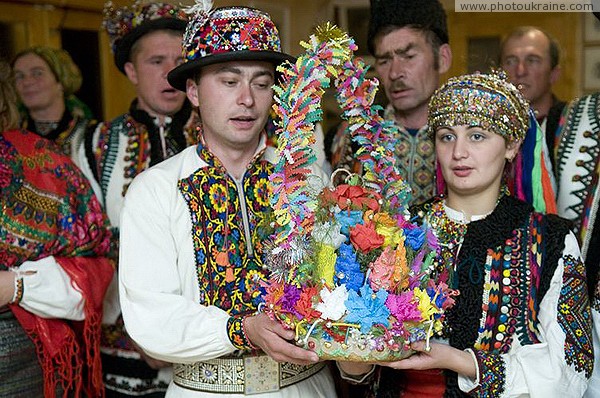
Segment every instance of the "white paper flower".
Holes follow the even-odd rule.
[[[315,223],[312,233],[312,238],[316,241],[333,247],[337,249],[348,239],[340,232],[341,228],[340,224],[336,222],[330,222],[328,221],[324,223]]]
[[[341,285],[336,287],[332,292],[326,286],[320,291],[321,301],[316,307],[317,311],[321,312],[321,318],[327,320],[339,321],[345,314],[346,310],[345,302],[348,297],[348,292],[345,285]]]

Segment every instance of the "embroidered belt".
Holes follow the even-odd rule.
[[[305,366],[288,363],[278,363],[265,354],[261,354],[257,356],[233,357],[227,357],[189,364],[174,364],[173,371],[173,380],[175,384],[185,388],[198,391],[220,393],[234,393],[255,394],[276,391],[282,388],[304,380],[322,370],[325,366],[324,362]]]

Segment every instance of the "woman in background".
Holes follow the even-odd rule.
[[[102,300],[113,273],[113,265],[104,256],[108,250],[110,235],[106,218],[87,180],[71,160],[52,142],[20,128],[16,94],[10,67],[6,62],[0,60],[0,204],[2,211],[0,218],[0,397],[53,397],[59,394],[76,397],[85,396],[95,397],[104,396],[100,360],[100,325],[102,313]]]
[[[67,155],[71,156],[73,160],[77,161],[77,150],[83,139],[86,130],[90,124],[95,125],[90,108],[74,95],[80,89],[82,82],[82,76],[79,69],[70,56],[65,50],[39,46],[27,49],[17,54],[13,61],[16,88],[22,104],[21,113],[21,127],[56,142]]]

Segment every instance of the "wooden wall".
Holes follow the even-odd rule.
[[[111,118],[125,111],[135,94],[130,82],[115,68],[106,33],[100,29],[104,0],[0,0],[0,23],[6,24],[9,28],[12,51],[16,52],[33,45],[61,46],[61,29],[88,30],[98,32],[99,54],[89,54],[99,58],[101,88],[102,118]],[[499,37],[516,25],[536,25],[548,30],[557,38],[563,47],[562,74],[555,91],[560,98],[570,99],[582,93],[582,27],[583,13],[457,13],[453,11],[453,1],[443,0],[447,9],[451,44],[454,55],[454,61],[448,76],[466,73],[468,61],[468,43],[472,38]],[[243,1],[215,0],[215,6],[243,4],[258,7],[270,12],[280,27],[284,49],[297,55],[302,49],[298,43],[306,38],[317,24],[332,19],[332,8],[336,5],[368,7],[368,0],[249,0]],[[162,0],[180,4],[191,4],[194,0]],[[129,0],[113,0],[116,5],[132,4]]]

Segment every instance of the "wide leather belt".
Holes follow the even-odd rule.
[[[175,384],[188,389],[199,391],[218,393],[234,393],[255,394],[275,391],[303,380],[315,374],[325,367],[325,362],[305,366],[288,363],[278,363],[265,354],[240,357],[227,357],[189,364],[174,364],[173,371],[173,380]]]

